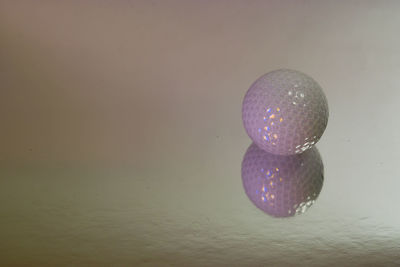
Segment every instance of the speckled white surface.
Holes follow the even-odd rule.
[[[400,216],[397,211],[400,184],[398,163],[400,156],[399,87],[400,37],[398,33],[400,2],[396,1],[47,1],[0,1],[0,215],[0,266],[400,266]],[[265,73],[281,67],[300,70],[317,80],[329,100],[330,118],[326,131],[317,145],[324,163],[324,183],[317,200],[305,214],[288,218],[273,218],[255,207],[246,195],[241,178],[241,162],[250,142],[241,122],[241,105],[244,93],[249,84]]]

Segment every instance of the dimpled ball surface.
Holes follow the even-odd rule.
[[[276,217],[288,217],[303,213],[315,202],[322,188],[324,177],[323,168],[323,164],[318,150],[314,147],[300,154],[288,156],[276,155],[266,152],[253,143],[247,150],[242,163],[242,179],[244,188],[247,195],[254,205],[269,215]]]
[[[327,100],[320,86],[310,77],[298,71],[285,69],[281,69],[267,73],[254,82],[249,89],[244,97],[242,109],[242,117],[244,126],[248,135],[261,149],[274,154],[288,155],[301,153],[310,148],[320,139],[327,125],[329,114]]]

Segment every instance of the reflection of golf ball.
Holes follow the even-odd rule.
[[[277,217],[285,217],[292,216],[303,213],[314,203],[320,192],[323,184],[323,164],[318,150],[314,147],[299,155],[284,156],[271,154],[262,150],[253,143],[248,149],[244,157],[242,164],[242,178],[245,191],[249,198],[258,208],[271,215]]]
[[[321,137],[327,125],[329,112],[326,98],[320,86],[310,77],[300,72],[292,70],[283,69],[270,72],[261,77],[253,83],[245,95],[242,108],[242,117],[245,129],[250,137],[261,149],[274,154],[288,155],[293,154],[300,153],[312,147]]]

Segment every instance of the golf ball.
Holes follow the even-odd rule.
[[[327,125],[329,114],[327,100],[320,86],[310,77],[298,71],[285,69],[281,69],[267,73],[255,81],[248,90],[244,98],[242,108],[242,117],[244,126],[249,137],[262,149],[273,154],[288,155],[301,153],[312,147],[321,137]]]
[[[288,217],[303,213],[315,202],[322,188],[324,177],[323,164],[318,150],[314,147],[298,155],[292,155],[288,156],[276,155],[266,152],[253,143],[246,151],[242,164],[242,176],[243,186],[248,197],[254,205],[266,213],[275,217]]]

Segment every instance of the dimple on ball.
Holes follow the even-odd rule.
[[[298,71],[286,69],[281,69],[267,73],[255,81],[251,86],[244,97],[242,109],[242,117],[244,126],[248,135],[258,147],[270,153],[282,155],[286,155],[299,154],[314,146],[318,141],[322,135],[327,125],[329,113],[327,100],[319,84],[307,75]]]

